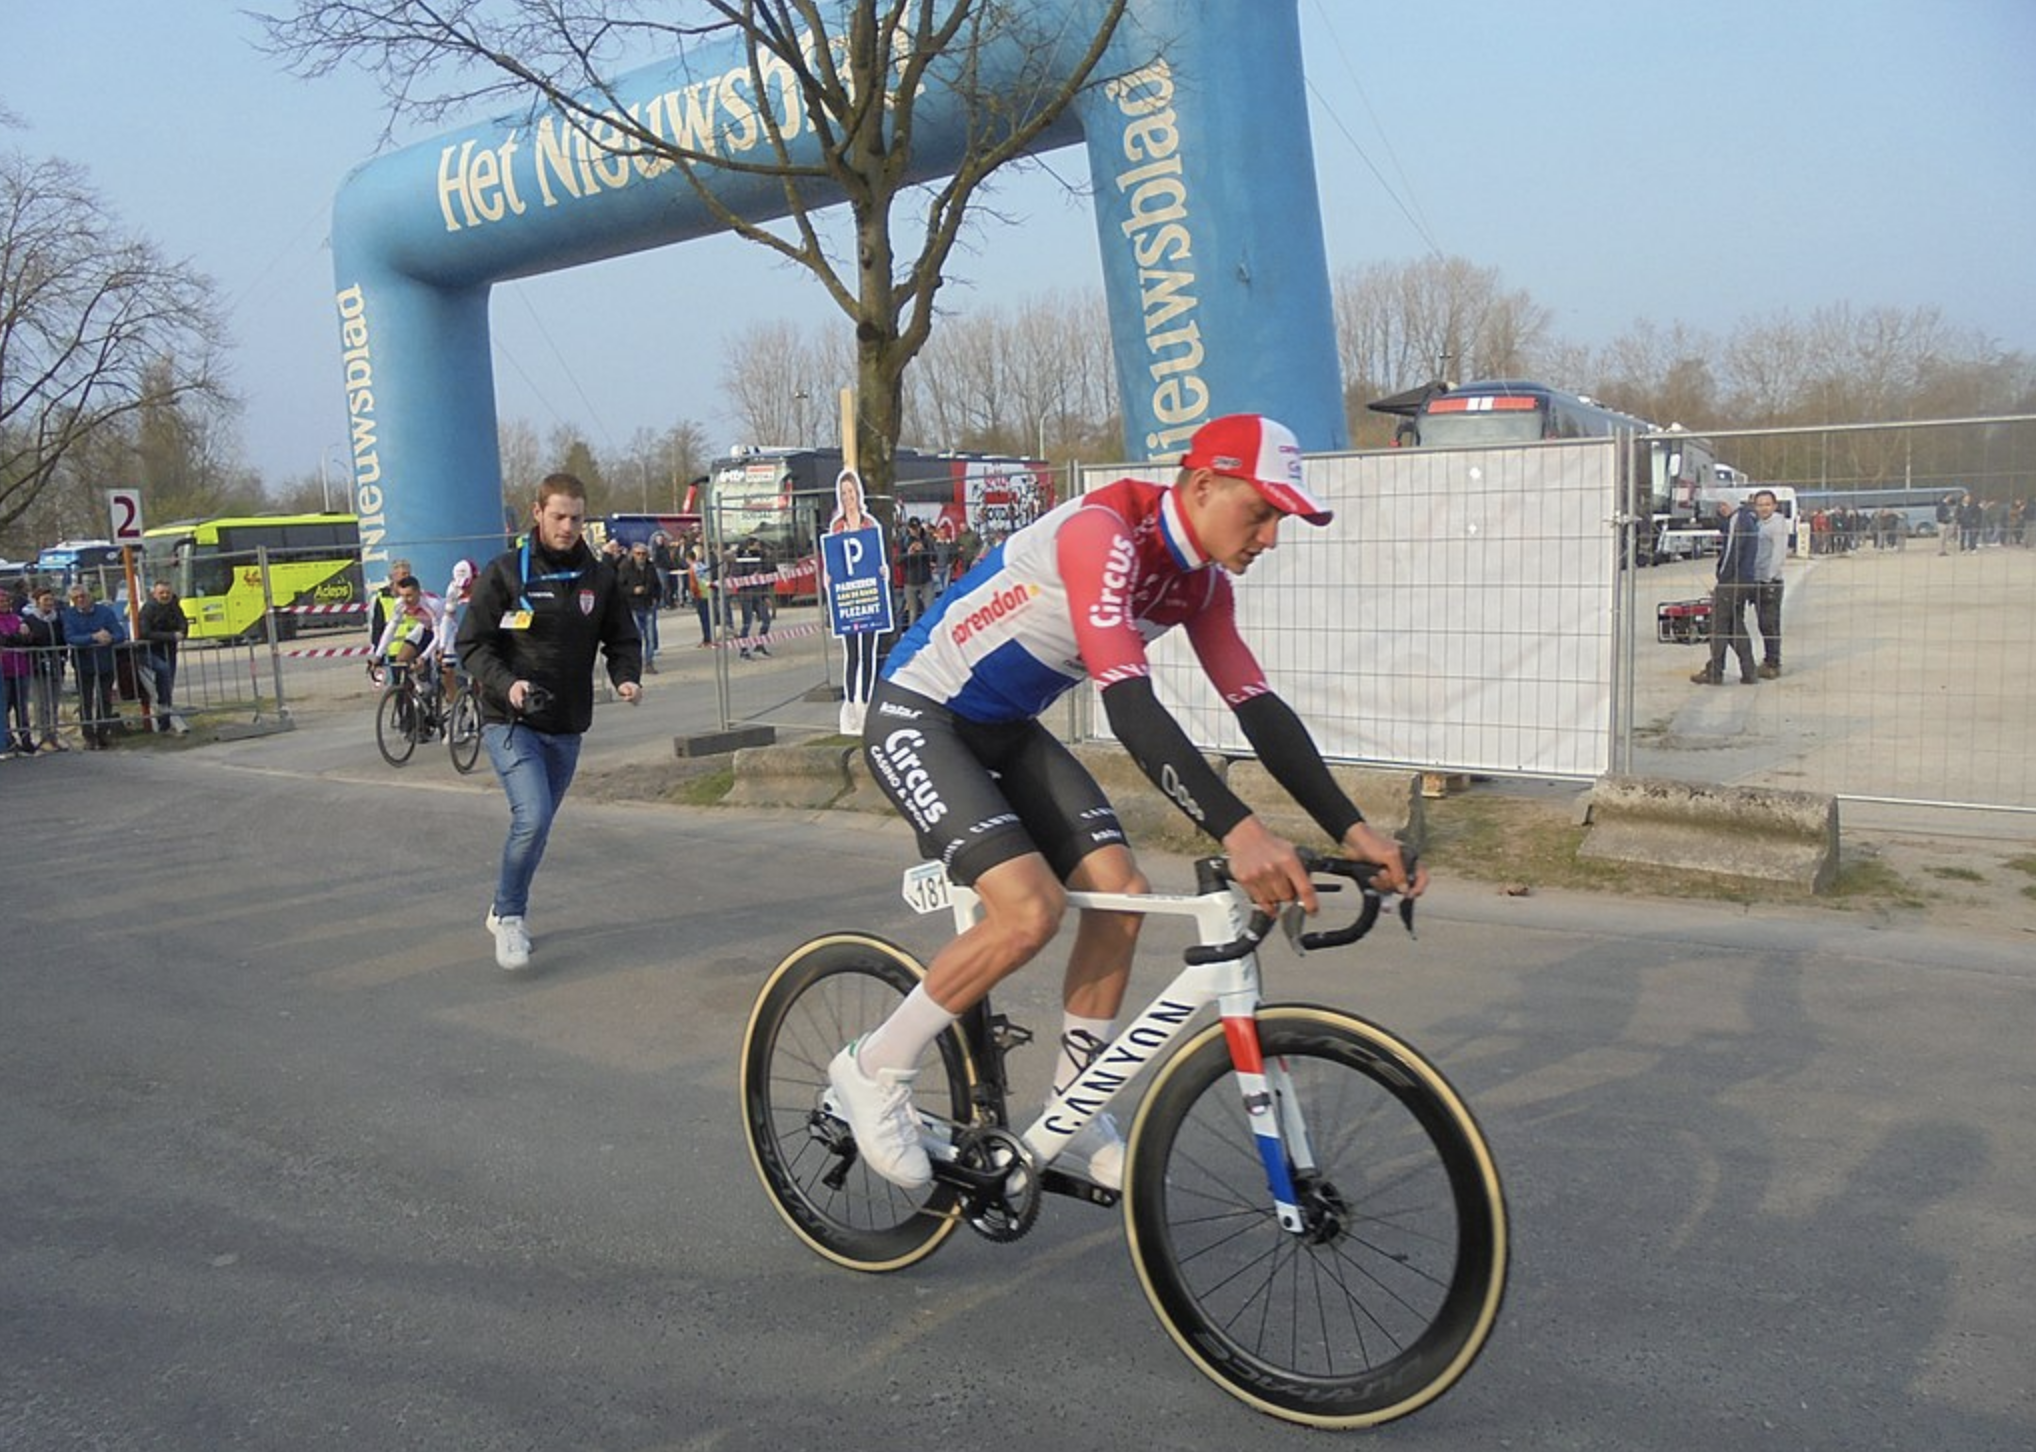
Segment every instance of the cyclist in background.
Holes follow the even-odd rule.
[[[406,574],[392,581],[393,597],[388,607],[387,618],[375,647],[375,659],[416,668],[415,678],[420,689],[435,694],[438,689],[437,673],[429,668],[443,650],[443,638],[439,633],[444,604],[437,596],[427,594],[415,576]]]
[[[435,633],[440,645],[441,676],[443,688],[449,695],[456,686],[459,669],[457,654],[453,648],[470,599],[477,568],[471,559],[460,559],[455,565],[441,603],[440,615]]]
[[[1392,890],[1419,895],[1427,874],[1408,880],[1399,844],[1370,828],[1331,776],[1301,719],[1276,696],[1237,629],[1231,580],[1274,545],[1285,515],[1325,525],[1332,514],[1304,489],[1299,443],[1284,425],[1257,415],[1226,415],[1197,430],[1171,487],[1124,479],[1063,504],[1001,543],[915,622],[892,653],[866,713],[863,748],[876,780],[915,829],[921,852],[979,895],[984,916],[935,956],[924,979],[884,1023],[843,1049],[829,1067],[833,1095],[871,1169],[905,1189],[922,1189],[932,1178],[910,1098],[920,1056],[944,1029],[1053,939],[1065,909],[1064,887],[1121,894],[1148,890],[1112,807],[1089,773],[1037,719],[1048,704],[1083,678],[1096,680],[1113,733],[1157,787],[1225,850],[1237,882],[1268,912],[1295,901],[1312,914],[1317,896],[1292,844],[1270,831],[1222,782],[1155,695],[1145,645],[1178,624],[1266,768],[1352,858],[1381,865]],[[1052,1084],[1059,1093],[1111,1040],[1129,975],[1139,916],[1082,911],[1065,972],[1063,1030]],[[1107,1189],[1121,1188],[1123,1143],[1107,1114],[1070,1141],[1061,1163]]]

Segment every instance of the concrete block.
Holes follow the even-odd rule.
[[[675,755],[682,758],[719,755],[745,748],[765,747],[775,742],[775,729],[768,726],[745,726],[727,730],[674,738]]]
[[[730,805],[783,806],[818,808],[830,806],[849,789],[846,759],[849,747],[767,746],[737,750],[733,758],[734,782],[723,801]]]
[[[1823,794],[1750,787],[1726,787],[1655,778],[1614,776],[1601,779],[1591,793],[1590,826],[1579,852],[1584,857],[1643,864],[1715,878],[1787,883],[1810,892],[1826,892],[1835,880],[1840,858],[1837,798]]]
[[[1426,844],[1423,774],[1402,769],[1331,765],[1331,774],[1374,829],[1421,851]],[[1256,812],[1271,830],[1301,845],[1327,846],[1321,829],[1287,794],[1264,764],[1254,759],[1232,762],[1227,781],[1232,790]]]

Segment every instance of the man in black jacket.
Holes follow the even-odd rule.
[[[1714,685],[1723,683],[1725,659],[1728,649],[1737,654],[1741,683],[1752,685],[1759,681],[1746,619],[1746,609],[1755,604],[1758,593],[1759,522],[1753,506],[1744,503],[1721,524],[1723,538],[1712,602],[1710,655],[1707,667],[1692,675],[1692,683]]]
[[[526,922],[529,888],[545,848],[551,824],[576,770],[582,736],[593,720],[592,674],[598,650],[605,654],[610,679],[622,699],[633,704],[640,696],[643,647],[611,564],[597,560],[582,538],[587,498],[580,479],[560,472],[541,482],[532,511],[532,528],[518,546],[490,561],[477,578],[457,641],[458,656],[477,687],[482,711],[484,743],[509,803],[512,818],[492,904],[484,920],[495,940],[497,965],[509,971],[526,967],[531,949]]]
[[[152,713],[153,730],[162,733],[186,729],[173,712],[173,697],[180,645],[187,633],[188,622],[179,598],[168,580],[159,580],[153,585],[149,601],[139,611],[140,639],[147,643],[145,661],[154,685]]]

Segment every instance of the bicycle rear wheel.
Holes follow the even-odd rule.
[[[448,714],[447,738],[452,762],[458,772],[465,775],[476,767],[482,745],[482,723],[478,700],[471,685],[459,689],[453,697]]]
[[[385,760],[392,766],[401,767],[411,758],[416,746],[416,706],[406,682],[398,680],[384,688],[377,708],[376,725],[377,745]]]
[[[1125,1197],[1128,1238],[1141,1281],[1158,1318],[1189,1359],[1233,1396],[1281,1418],[1331,1429],[1372,1426],[1409,1414],[1446,1392],[1474,1362],[1496,1321],[1508,1268],[1508,1225],[1502,1189],[1487,1142],[1466,1105],[1436,1069],[1385,1031],[1355,1016],[1310,1005],[1262,1008],[1258,1028],[1272,1112],[1286,1125],[1297,1108],[1313,1163],[1293,1165],[1304,1229],[1282,1228],[1268,1193],[1265,1167],[1220,1023],[1203,1030],[1162,1066],[1133,1123]],[[1292,1135],[1283,1148],[1291,1165],[1300,1157]]]
[[[830,1061],[849,1040],[879,1025],[925,974],[905,951],[871,935],[837,934],[816,939],[795,950],[774,970],[757,997],[742,1043],[741,1086],[745,1133],[755,1168],[774,1205],[795,1234],[819,1254],[851,1269],[874,1272],[902,1269],[932,1253],[958,1226],[955,1188],[937,1183],[917,1194],[900,1189],[874,1173],[856,1152],[845,1124],[823,1107]],[[937,1052],[923,1061],[914,1097],[925,1114],[967,1123],[976,1071],[958,1033],[951,1030],[937,1040]]]

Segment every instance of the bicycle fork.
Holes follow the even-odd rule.
[[[1276,1059],[1268,1065],[1263,1056],[1255,1013],[1225,1013],[1221,1021],[1236,1080],[1280,1226],[1292,1234],[1303,1234],[1309,1228],[1301,1207],[1299,1182],[1313,1175],[1314,1158],[1304,1119],[1284,1062]]]

